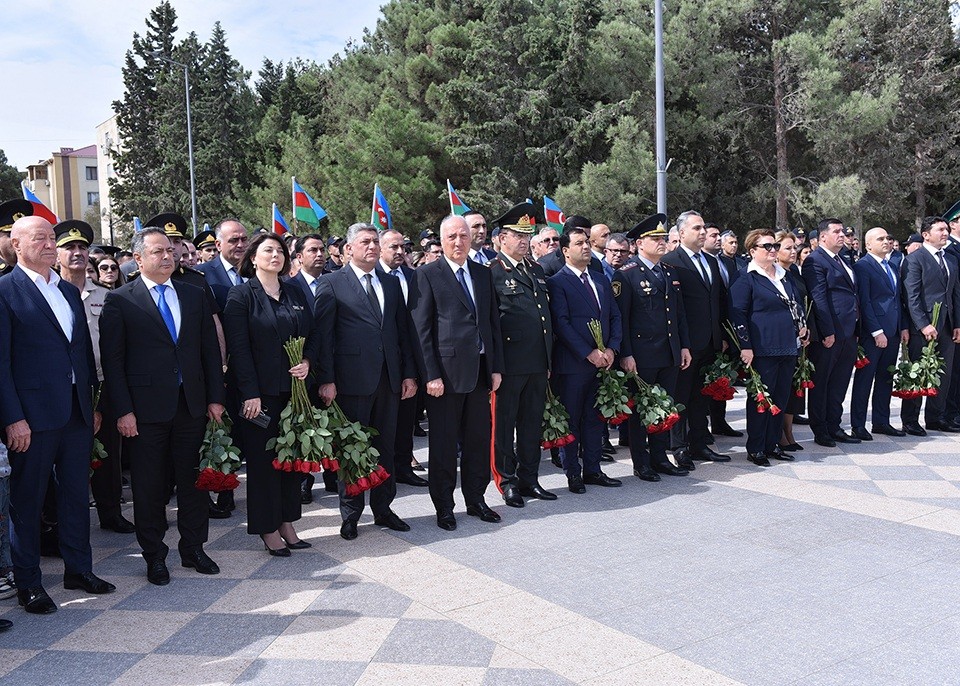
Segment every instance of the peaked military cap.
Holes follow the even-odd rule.
[[[188,231],[186,219],[181,215],[174,213],[161,213],[150,219],[142,225],[146,226],[155,227],[163,229],[168,237],[173,238],[184,238]]]
[[[642,238],[649,237],[668,236],[669,233],[664,224],[667,220],[666,214],[658,213],[649,216],[638,223],[626,234],[628,239],[634,241]]]
[[[62,247],[72,242],[78,241],[83,242],[88,246],[93,242],[94,237],[94,233],[90,225],[80,220],[66,220],[53,227],[56,237],[56,243],[57,247]]]
[[[536,228],[536,224],[535,207],[530,203],[525,202],[516,205],[510,209],[494,221],[494,225],[501,229],[508,229],[523,234],[532,235]]]
[[[0,231],[10,232],[13,224],[18,219],[25,216],[32,216],[34,213],[32,203],[26,200],[20,199],[13,199],[0,204]]]

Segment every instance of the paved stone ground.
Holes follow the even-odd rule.
[[[48,618],[27,615],[10,600],[0,603],[1,614],[16,624],[0,637],[0,684],[245,684],[392,685],[717,684],[955,684],[960,676],[960,438],[933,433],[926,439],[876,437],[872,443],[827,450],[814,445],[805,426],[796,429],[804,448],[796,462],[763,469],[748,463],[740,441],[719,438],[718,447],[735,455],[729,464],[703,464],[690,476],[648,484],[633,478],[626,448],[605,471],[626,481],[620,490],[589,487],[585,496],[568,493],[563,476],[545,459],[542,482],[561,497],[553,503],[534,501],[521,511],[505,507],[492,489],[487,499],[503,516],[502,525],[490,525],[466,516],[460,502],[456,533],[439,530],[426,490],[402,486],[394,509],[414,527],[404,535],[378,529],[366,513],[355,542],[339,539],[336,501],[327,493],[306,510],[298,530],[315,545],[286,559],[270,558],[244,530],[242,488],[234,518],[212,522],[208,550],[224,571],[213,578],[180,568],[174,551],[169,559],[173,581],[164,589],[148,585],[133,537],[92,530],[97,573],[119,586],[115,595],[92,597],[56,585],[62,571],[58,560],[44,561],[47,587],[62,609]],[[731,422],[742,429],[743,413],[730,410]]]

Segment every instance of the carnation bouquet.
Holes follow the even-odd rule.
[[[199,466],[199,472],[195,487],[200,490],[220,492],[236,489],[239,485],[236,473],[240,466],[241,461],[239,448],[234,445],[230,434],[232,423],[228,414],[224,412],[219,423],[213,420],[208,421],[200,451],[201,459]]]

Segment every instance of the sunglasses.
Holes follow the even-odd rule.
[[[118,267],[115,265],[108,265],[102,264],[98,266],[98,271],[108,271],[112,272],[114,271],[118,271]]]
[[[762,244],[755,245],[757,249],[763,249],[769,252],[774,252],[778,251],[781,247],[781,243],[766,243]]]
[[[543,238],[542,241],[544,243],[559,243],[559,238],[557,237],[550,237],[548,238]]]

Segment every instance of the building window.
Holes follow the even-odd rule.
[[[99,192],[87,192],[87,205],[91,206],[99,203]]]
[[[96,166],[86,166],[86,180],[90,181],[94,181],[98,179],[97,168]]]

